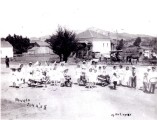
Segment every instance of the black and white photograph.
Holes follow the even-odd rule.
[[[0,0],[0,74],[1,116],[0,120],[157,120],[157,0]]]

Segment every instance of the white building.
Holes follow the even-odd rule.
[[[111,45],[111,41],[109,37],[97,32],[91,30],[87,30],[77,35],[77,37],[79,40],[79,42],[83,42],[87,44],[88,43],[92,43],[92,52],[99,53],[105,57],[110,57]]]
[[[5,58],[7,55],[7,57],[12,58],[13,56],[13,47],[9,42],[5,41],[1,41],[0,52],[0,56],[1,58]]]

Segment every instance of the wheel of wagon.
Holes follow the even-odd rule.
[[[81,84],[81,83],[80,79],[77,80],[79,87]]]
[[[70,86],[68,87],[72,87],[72,82],[70,82]]]
[[[61,83],[60,86],[63,87],[64,87],[64,83]]]
[[[67,87],[71,87],[72,85],[72,83],[71,82],[67,82],[66,85]]]
[[[100,86],[105,87],[105,83],[101,83],[103,84]]]

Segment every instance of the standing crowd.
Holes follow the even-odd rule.
[[[98,85],[105,86],[109,86],[113,89],[116,90],[118,85],[119,86],[120,86],[132,88],[136,89],[137,88],[137,84],[140,83],[140,87],[142,87],[143,92],[150,93],[154,93],[157,81],[157,71],[155,66],[151,67],[147,67],[144,71],[138,71],[137,73],[137,68],[134,66],[128,67],[130,66],[125,66],[125,67],[121,65],[117,66],[113,66],[113,68],[109,69],[108,70],[109,66],[105,65],[99,65],[96,63],[87,62],[83,61],[83,62],[74,66],[73,65],[74,69],[72,69],[67,65],[63,62],[59,63],[55,63],[51,64],[46,62],[43,66],[39,61],[34,64],[30,62],[27,66],[22,64],[17,69],[13,69],[11,73],[11,78],[10,82],[12,87],[21,87],[24,85],[26,85],[30,87],[41,87],[49,85],[65,87],[72,87],[72,85],[76,84],[80,86],[84,86],[88,88],[93,88],[97,86]]]

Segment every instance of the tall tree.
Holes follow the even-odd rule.
[[[66,62],[67,62],[68,58],[72,52],[76,50],[77,46],[77,42],[76,35],[75,33],[66,29],[64,29],[60,27],[59,27],[57,31],[56,30],[56,34],[54,34],[49,38],[51,39],[45,40],[49,43],[51,48],[55,54],[59,55],[60,59],[61,62],[62,60]]]
[[[139,48],[141,41],[141,37],[137,37],[134,43],[133,44],[134,46],[138,46]]]
[[[4,39],[9,42],[13,47],[14,49],[14,53],[18,54],[22,54],[23,52],[27,52],[27,50],[28,50],[30,45],[30,41],[27,37],[25,38],[21,37],[23,36],[16,35],[14,34],[13,36],[9,35]]]
[[[118,50],[122,50],[124,46],[124,42],[122,38],[119,42],[119,43],[116,48]]]

